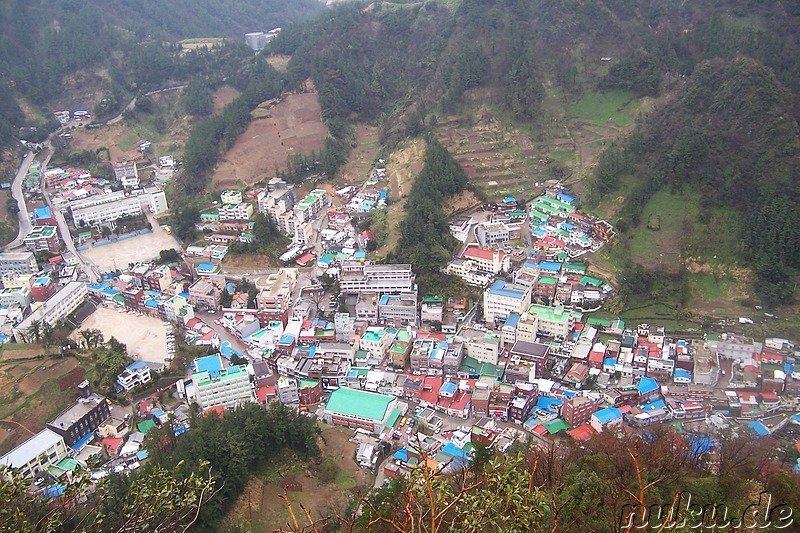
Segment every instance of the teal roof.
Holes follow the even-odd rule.
[[[393,409],[391,414],[389,418],[386,423],[387,427],[392,427],[397,421],[401,414],[400,410],[396,408],[394,409]]]
[[[345,387],[341,387],[332,392],[326,407],[326,410],[342,414],[379,421],[383,420],[386,414],[387,409],[394,399],[393,397],[381,394],[358,390]]]

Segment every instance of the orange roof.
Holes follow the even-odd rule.
[[[110,453],[116,454],[119,448],[123,441],[123,439],[118,437],[106,437],[101,440],[101,445],[106,447]]]
[[[566,432],[569,436],[578,441],[585,441],[589,439],[596,434],[596,431],[587,423],[570,430]]]
[[[262,386],[255,389],[256,396],[258,403],[262,403],[266,402],[267,398],[276,396],[276,386]]]
[[[225,413],[225,408],[221,405],[216,405],[218,406],[214,406],[204,409],[204,413],[205,415],[214,414],[218,415],[220,417],[224,417]]]
[[[461,256],[465,257],[484,260],[489,261],[493,260],[494,256],[494,250],[486,249],[478,247],[468,247]],[[504,253],[500,252],[499,256],[499,260],[503,261],[505,257]]]

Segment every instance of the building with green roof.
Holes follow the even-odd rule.
[[[340,387],[331,393],[330,398],[325,408],[323,418],[325,422],[350,428],[358,428],[367,430],[375,434],[382,433],[397,406],[397,399],[391,396],[344,387]]]

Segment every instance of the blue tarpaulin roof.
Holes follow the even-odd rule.
[[[766,436],[770,434],[769,430],[762,422],[758,421],[754,421],[747,426],[758,436]]]
[[[399,450],[392,456],[396,459],[402,462],[407,462],[408,458],[408,454],[407,449],[403,448]]]
[[[94,432],[89,432],[89,433],[73,444],[71,447],[74,450],[79,450],[89,442],[94,436]]]
[[[456,445],[449,441],[441,451],[446,454],[454,457],[465,458],[467,457],[467,452],[461,448],[457,447]]]
[[[66,486],[62,485],[58,485],[46,488],[43,492],[43,496],[46,498],[52,498],[61,496],[65,493]]]
[[[136,456],[137,460],[143,460],[148,458],[149,454],[150,453],[146,450],[141,450],[136,453]]]

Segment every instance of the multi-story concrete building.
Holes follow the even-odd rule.
[[[0,465],[19,470],[23,478],[33,478],[45,472],[49,466],[56,464],[70,455],[62,436],[49,429],[44,429],[39,432],[0,458]]]
[[[529,287],[508,283],[502,280],[497,280],[484,293],[483,304],[485,320],[493,323],[499,320],[505,320],[511,313],[522,313],[526,311],[531,304],[531,291]]]
[[[117,382],[125,391],[129,391],[135,387],[150,382],[152,378],[150,369],[144,361],[136,361],[126,367],[117,377]]]
[[[93,393],[86,393],[75,401],[72,405],[60,413],[46,425],[49,429],[62,436],[67,446],[73,446],[99,427],[102,423],[110,417],[109,405],[105,398]],[[89,385],[87,381],[79,386],[79,390],[88,391]]]
[[[314,189],[306,197],[295,205],[293,209],[294,214],[301,222],[307,222],[314,219],[319,212],[328,204],[328,200],[327,193],[321,189]]]
[[[228,190],[220,193],[220,203],[222,204],[237,205],[243,202],[243,195],[241,191],[235,190]]]
[[[262,191],[257,195],[258,208],[260,212],[268,215],[273,221],[277,223],[278,217],[290,212],[295,204],[295,197],[293,188],[286,187],[284,188],[277,188],[271,191]]]
[[[249,203],[241,203],[235,204],[225,203],[218,206],[218,211],[219,221],[222,222],[236,220],[248,220],[251,218],[253,211],[253,206]]]
[[[139,183],[139,177],[137,165],[132,161],[123,160],[114,164],[115,179],[123,185],[123,187],[130,188],[138,187]]]
[[[489,247],[508,242],[510,237],[510,232],[509,228],[505,223],[499,222],[487,222],[476,225],[475,232],[479,242],[482,247]]]
[[[722,357],[733,359],[740,361],[747,361],[754,358],[754,355],[762,352],[763,348],[763,343],[754,341],[752,338],[726,333],[719,335],[708,335],[706,341],[706,347],[708,350],[715,351]]]
[[[42,304],[42,306],[35,310],[14,328],[14,337],[17,342],[25,342],[24,338],[28,331],[33,321],[46,322],[50,325],[54,325],[60,320],[65,318],[74,311],[83,303],[88,293],[87,285],[81,282],[73,281],[66,285],[51,298]]]
[[[97,226],[125,217],[141,216],[143,213],[140,197],[131,195],[127,197],[124,191],[118,191],[112,193],[94,196],[73,202],[70,207],[75,225]]]
[[[565,400],[562,408],[561,415],[568,424],[574,428],[589,422],[593,413],[598,410],[598,401],[584,396],[575,396]]]
[[[397,294],[406,292],[417,291],[414,283],[415,277],[410,264],[373,264],[366,262],[362,263],[358,261],[345,261],[342,265],[339,279],[340,291],[345,294],[358,294],[364,292],[373,292],[387,294]]]
[[[6,252],[0,254],[0,274],[4,274],[8,273],[21,275],[37,273],[39,269],[33,252]]]
[[[214,309],[219,305],[223,288],[219,282],[210,278],[201,278],[189,287],[189,304],[196,307],[201,306]]]
[[[194,383],[196,402],[203,409],[220,405],[227,408],[255,400],[247,371],[245,365],[236,365],[220,371],[210,372],[206,371],[194,373],[192,377]]]
[[[460,335],[463,340],[463,344],[466,350],[466,355],[475,359],[480,362],[484,362],[496,365],[499,360],[501,341],[500,337],[490,332],[474,330],[462,330]]]
[[[395,295],[385,294],[380,297],[378,304],[378,315],[380,320],[393,323],[396,325],[404,325],[417,326],[418,322],[417,291],[406,292]]]
[[[580,321],[583,315],[582,313],[577,311],[564,309],[563,306],[550,307],[534,304],[528,309],[527,315],[536,316],[537,331],[538,333],[556,337],[565,338],[574,327],[575,323]],[[517,335],[519,336],[520,324],[530,321],[530,317],[521,317],[520,322],[517,327]]]
[[[54,226],[34,226],[24,239],[24,244],[27,250],[33,252],[41,251],[58,252],[59,250],[60,242],[57,228]]]
[[[25,287],[19,287],[15,288],[6,288],[0,289],[0,306],[7,306],[18,305],[24,309],[28,307],[32,300],[32,293],[30,289]]]

